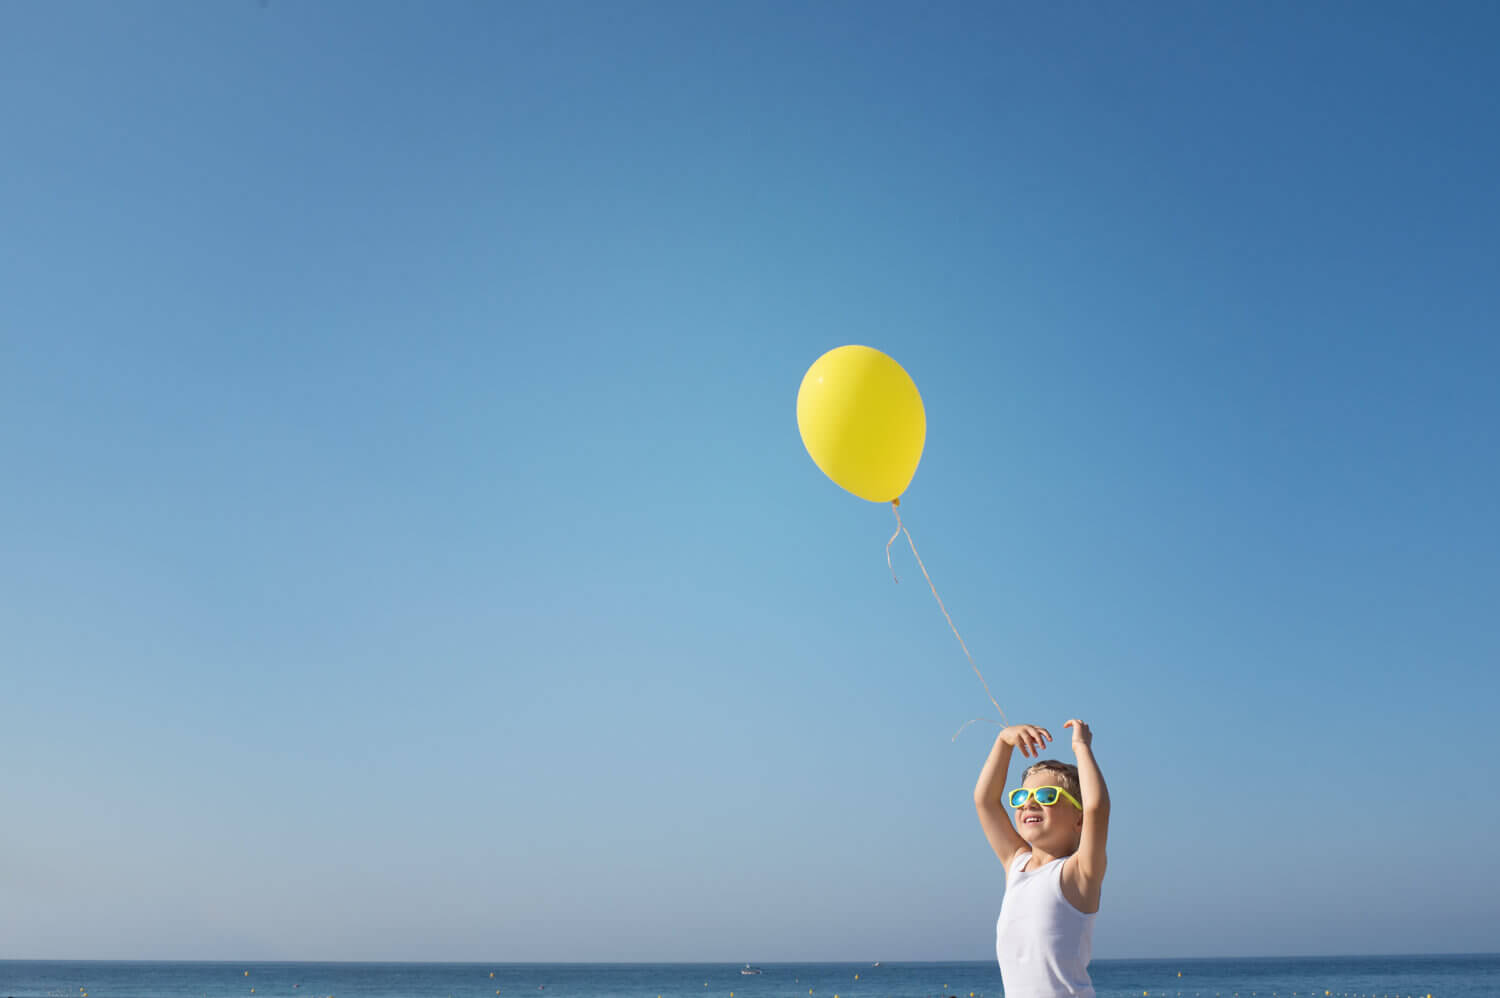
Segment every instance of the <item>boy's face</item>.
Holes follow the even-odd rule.
[[[1039,805],[1033,797],[1021,807],[1014,809],[1016,826],[1022,838],[1031,845],[1056,853],[1070,853],[1076,850],[1082,827],[1082,812],[1065,798],[1060,796],[1056,804],[1049,806]],[[1021,786],[1028,788],[1063,785],[1056,772],[1040,771],[1028,775]]]

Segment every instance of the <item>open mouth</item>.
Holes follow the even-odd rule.
[[[1038,824],[1042,823],[1043,819],[1041,815],[1028,815],[1022,818],[1022,823],[1027,825]]]

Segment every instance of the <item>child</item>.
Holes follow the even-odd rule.
[[[1074,718],[1063,725],[1073,729],[1072,746],[1078,766],[1045,759],[1026,769],[1021,787],[1006,793],[1005,784],[1012,748],[1019,748],[1023,756],[1036,757],[1053,737],[1045,728],[1033,725],[1009,726],[1000,732],[975,786],[974,801],[985,836],[1006,870],[1007,885],[997,925],[996,949],[1005,998],[1091,998],[1095,993],[1088,974],[1094,916],[1098,912],[1105,868],[1109,805],[1108,791],[1091,749],[1092,734],[1087,724]],[[1014,825],[1007,813],[1007,805],[1015,810]]]

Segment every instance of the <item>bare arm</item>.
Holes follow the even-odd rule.
[[[1072,747],[1077,761],[1081,794],[1083,799],[1083,822],[1079,847],[1064,868],[1064,883],[1068,899],[1082,911],[1093,912],[1099,909],[1102,886],[1106,868],[1106,844],[1110,811],[1110,802],[1107,787],[1092,751],[1092,732],[1084,721],[1073,719],[1064,724],[1073,729]]]
[[[1017,852],[1027,847],[1012,823],[1007,804],[1004,798],[1009,764],[1013,748],[1019,747],[1023,756],[1036,757],[1052,737],[1046,729],[1032,725],[1018,725],[1005,728],[999,733],[977,781],[974,792],[974,802],[981,826],[993,850],[1009,874],[1009,867]]]

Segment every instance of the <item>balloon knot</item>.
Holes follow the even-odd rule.
[[[895,508],[900,506],[900,498],[898,497],[892,500],[892,504]]]

